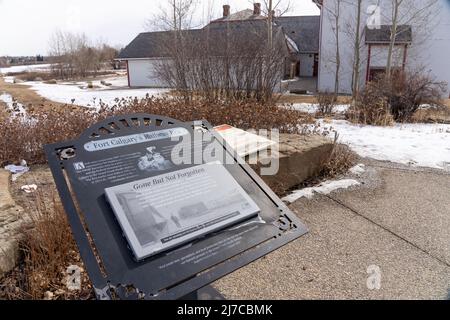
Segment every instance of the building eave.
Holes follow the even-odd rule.
[[[323,4],[323,0],[312,0],[312,2],[316,4],[319,8],[320,9],[322,8]]]
[[[171,59],[168,57],[146,57],[138,58],[124,57],[120,57],[113,60],[121,61],[125,61],[142,60],[156,60]]]
[[[375,42],[377,41],[371,41],[367,42],[366,40],[365,44],[368,45],[381,45],[386,46],[390,45],[390,42],[381,41]],[[402,42],[397,41],[394,45],[398,46],[401,45],[410,45],[413,43],[411,42],[402,41]]]

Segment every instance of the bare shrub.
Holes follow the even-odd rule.
[[[46,163],[43,151],[43,145],[74,138],[90,125],[94,123],[97,119],[101,119],[101,114],[97,114],[87,109],[79,111],[69,106],[62,108],[54,108],[44,112],[38,109],[33,115],[33,121],[19,117],[11,117],[0,121],[0,136],[5,138],[0,139],[0,164],[15,163],[25,158],[30,164]]]
[[[397,76],[393,77],[391,81],[386,83],[385,95],[388,97],[388,101],[391,113],[396,121],[402,122],[405,121],[410,121],[415,112],[424,104],[436,106],[437,105],[442,105],[441,97],[445,92],[446,84],[442,82],[437,82],[429,73],[425,73],[421,70],[410,73],[401,73]]]
[[[272,42],[268,40],[267,22],[262,21],[244,22],[246,23],[211,24],[201,30],[181,31],[175,31],[158,34],[161,38],[159,50],[169,59],[164,60],[156,67],[158,76],[168,85],[175,88],[182,94],[186,101],[192,99],[194,94],[199,94],[209,101],[230,101],[252,99],[262,102],[267,102],[273,100],[273,94],[280,84],[285,59],[288,55],[286,44],[281,28],[273,28]]]
[[[393,118],[390,113],[389,108],[388,101],[383,92],[379,87],[379,82],[375,81],[367,84],[363,91],[358,96],[354,104],[349,109],[346,114],[348,120],[354,123],[385,126],[393,124]]]
[[[354,166],[357,159],[357,155],[352,151],[350,147],[344,144],[338,143],[338,135],[336,134],[334,142],[332,151],[329,157],[322,165],[321,170],[318,175],[321,179],[330,179],[335,177],[339,175],[347,173],[350,168]]]
[[[80,135],[89,126],[109,116],[121,114],[146,113],[161,115],[177,119],[181,121],[207,120],[214,125],[229,124],[244,129],[278,129],[283,133],[298,133],[301,124],[311,122],[312,118],[294,110],[287,110],[274,105],[266,105],[253,101],[237,101],[233,103],[228,103],[223,101],[209,102],[203,99],[197,99],[187,102],[182,98],[157,98],[148,96],[143,99],[130,98],[126,99],[117,99],[114,105],[110,106],[103,104],[98,112],[91,109],[80,109],[67,106],[60,108],[56,107],[47,111],[43,111],[37,108],[30,113],[35,121],[30,121],[19,118],[10,118],[0,121],[0,136],[5,138],[0,140],[0,165],[18,162],[22,159],[26,159],[30,164],[42,164],[46,162],[42,147],[46,144],[73,139]]]
[[[441,98],[445,92],[446,84],[442,82],[437,82],[430,74],[423,71],[423,68],[416,71],[406,72],[401,71],[393,73],[389,80],[382,76],[367,84],[365,88],[359,95],[354,105],[349,111],[348,116],[351,121],[366,124],[383,125],[387,125],[395,121],[400,122],[413,121],[413,116],[423,105],[438,106],[444,105]]]
[[[334,94],[327,91],[323,92],[319,92],[317,95],[318,107],[317,113],[322,116],[331,115],[337,102],[337,96]]]

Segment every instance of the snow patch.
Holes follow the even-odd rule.
[[[11,112],[11,116],[14,117],[25,117],[27,113],[24,106],[21,104],[15,101],[11,95],[6,93],[2,93],[1,95],[0,93],[0,101],[6,103],[7,109]]]
[[[302,189],[295,191],[291,194],[283,198],[282,200],[288,203],[292,203],[303,197],[310,199],[317,193],[326,195],[330,193],[339,189],[347,189],[353,186],[360,185],[360,183],[353,179],[342,179],[344,180],[326,181],[314,187]]]
[[[27,82],[23,84],[28,85],[41,96],[52,101],[67,104],[73,104],[88,107],[99,107],[101,102],[109,105],[113,105],[117,103],[117,101],[123,98],[144,98],[147,94],[150,96],[159,96],[170,91],[167,89],[154,88],[134,89],[126,88],[117,89],[101,85],[99,80],[92,84],[95,86],[99,86],[101,88],[92,89],[84,88],[87,84],[84,82],[56,84],[47,84],[43,82]],[[115,86],[124,84],[124,80],[118,77],[110,80],[106,78],[104,81]]]
[[[395,124],[394,126],[386,127],[363,125],[355,125],[343,120],[333,120],[330,124],[326,124],[319,119],[319,123],[323,128],[323,130],[330,132],[330,137],[334,137],[334,131],[338,133],[340,142],[348,145],[359,155],[363,157],[369,157],[377,160],[388,161],[409,165],[435,168],[439,169],[450,170],[450,125],[446,124]]]
[[[318,112],[319,108],[319,104],[301,103],[294,103],[294,104],[287,106],[290,108],[297,111],[313,114]],[[350,105],[344,104],[340,105],[336,105],[333,109],[333,112],[338,113],[343,113],[347,111]]]
[[[27,71],[47,70],[51,67],[51,64],[37,64],[33,65],[26,65],[14,66],[2,68],[0,68],[0,74],[15,73],[19,73]]]
[[[10,83],[10,84],[14,83],[14,77],[12,76],[5,76],[4,78],[4,82],[6,83]]]
[[[358,176],[364,173],[365,171],[365,165],[363,164],[359,164],[355,166],[350,169],[349,170],[350,173]]]

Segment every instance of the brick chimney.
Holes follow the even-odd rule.
[[[223,17],[228,17],[230,14],[230,5],[223,5]]]
[[[256,15],[261,15],[261,3],[254,3],[254,7],[253,14]]]

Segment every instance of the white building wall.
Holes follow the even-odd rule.
[[[450,60],[447,56],[450,52],[450,0],[440,0],[438,14],[433,22],[437,24],[427,37],[421,40],[419,35],[423,26],[413,26],[413,46],[408,48],[407,59],[407,68],[423,67],[428,70],[440,81],[444,81],[450,84]],[[327,10],[334,11],[335,0],[323,0],[321,31],[321,50],[320,54],[318,87],[320,91],[333,91],[335,80],[335,39],[333,22]],[[355,25],[356,8],[354,2],[342,1],[341,6],[341,18],[340,47],[341,53],[340,92],[350,94],[352,90],[353,46],[354,41],[348,34],[348,25]],[[387,56],[386,49],[377,48],[372,47],[371,66],[382,65]],[[368,47],[363,45],[361,49],[360,80],[360,85],[363,86],[366,78]],[[369,6],[377,3],[377,1],[363,0],[362,25],[365,25],[369,17],[367,10]],[[384,16],[388,16],[390,12],[390,6],[391,0],[380,0],[380,6]],[[396,54],[395,65],[401,65],[402,61],[400,54]],[[381,24],[391,24],[382,18]],[[364,44],[364,35],[361,42]]]
[[[336,43],[334,31],[334,23],[332,20],[330,12],[335,12],[336,0],[323,0],[323,6],[321,14],[321,30],[320,49],[319,66],[318,91],[334,91],[335,87],[336,57]],[[347,22],[355,20],[355,10],[353,6],[343,1],[341,4],[341,15],[340,19],[341,23],[340,41],[340,49],[341,63],[339,75],[339,92],[344,93],[351,93],[352,84],[353,48],[353,42],[347,34],[344,29],[347,28]],[[362,55],[366,55],[366,50],[362,50]]]
[[[440,10],[440,20],[438,25],[429,42],[426,46],[425,53],[428,52],[431,54],[427,58],[431,70],[438,80],[447,82],[448,97],[450,98],[450,22],[450,0],[441,0],[442,4],[442,10]]]
[[[162,62],[162,60],[156,59],[138,59],[136,60],[128,60],[128,70],[130,82],[130,87],[165,87],[164,82],[157,76],[156,69],[157,65]]]
[[[387,63],[388,53],[388,46],[376,46],[372,45],[371,49],[370,62],[370,67],[386,67]],[[405,46],[395,46],[392,56],[392,67],[402,67],[403,63],[403,59],[405,51]],[[367,68],[363,71],[366,72]],[[408,51],[406,50],[406,56]]]

